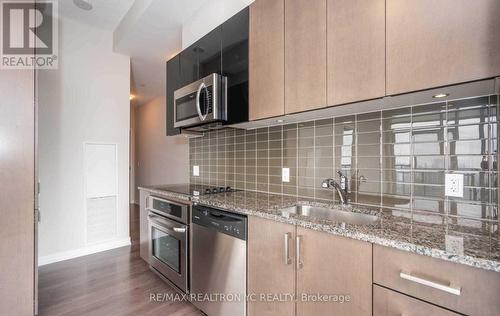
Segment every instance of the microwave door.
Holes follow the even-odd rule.
[[[198,115],[197,107],[196,92],[193,92],[179,98],[175,99],[174,108],[174,127],[180,127],[188,125],[195,124],[200,122],[199,113]]]

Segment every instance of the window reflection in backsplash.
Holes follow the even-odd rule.
[[[305,197],[330,200],[338,199],[332,190],[320,187],[324,178],[337,178],[338,170],[349,177],[350,202],[396,210],[422,212],[418,218],[425,219],[427,214],[488,221],[497,220],[499,188],[498,179],[498,94],[394,109],[251,130],[228,129],[208,132],[204,137],[190,139],[190,165],[200,165],[200,177],[190,177],[191,182]],[[444,179],[446,173],[464,173],[464,198],[445,198]],[[281,182],[281,168],[290,168],[290,182]]]

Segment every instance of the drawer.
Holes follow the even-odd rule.
[[[469,315],[500,315],[500,304],[498,299],[500,295],[500,273],[480,269],[429,257],[381,246],[375,245],[373,249],[373,278],[375,283],[452,310]]]
[[[399,316],[403,315],[420,316],[458,316],[458,314],[425,302],[376,285],[373,285],[373,316]]]

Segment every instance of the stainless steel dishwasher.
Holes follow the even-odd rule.
[[[192,207],[192,223],[191,238],[192,242],[191,253],[191,293],[196,298],[192,301],[196,306],[209,316],[246,316],[246,289],[247,285],[246,278],[247,256],[247,217],[204,206],[196,205]]]

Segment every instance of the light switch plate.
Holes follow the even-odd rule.
[[[446,251],[460,256],[464,255],[464,244],[463,237],[458,236],[446,235],[445,236],[445,241]]]
[[[282,182],[290,182],[290,169],[288,168],[282,168]]]
[[[446,174],[445,177],[445,194],[446,196],[457,197],[463,197],[464,178],[464,174]]]
[[[197,165],[193,165],[193,176],[199,176],[200,174],[199,170],[199,166]]]

